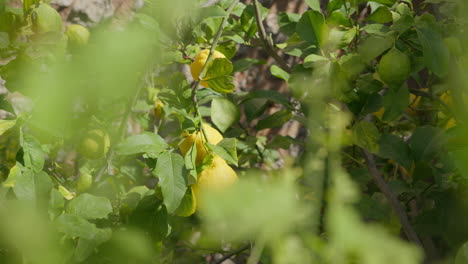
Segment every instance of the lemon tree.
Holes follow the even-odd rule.
[[[249,263],[324,263],[403,264],[464,262],[466,248],[468,145],[466,138],[467,96],[466,5],[463,1],[327,0],[288,1],[190,0],[147,0],[102,8],[92,1],[0,1],[0,263]]]

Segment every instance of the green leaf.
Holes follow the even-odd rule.
[[[255,17],[255,10],[253,6],[253,4],[249,4],[244,10],[240,18],[240,22],[242,30],[245,32],[248,37],[252,37],[253,36],[257,33],[258,29],[258,28]],[[262,20],[265,19],[268,13],[269,9],[264,7],[261,3],[259,3],[259,7],[262,19]]]
[[[436,154],[440,152],[443,144],[443,132],[441,129],[429,126],[424,126],[416,128],[408,142],[413,154],[415,161],[424,160],[428,161],[432,159]]]
[[[385,121],[392,121],[399,117],[404,110],[408,107],[409,103],[409,90],[406,85],[402,85],[399,90],[389,89],[383,98],[383,105],[385,109],[384,116],[381,118]]]
[[[208,143],[209,148],[215,152],[218,155],[229,163],[238,166],[237,147],[237,139],[233,138],[224,138],[223,140],[216,145],[215,145]]]
[[[15,194],[18,200],[26,200],[31,201],[35,200],[36,197],[34,179],[34,175],[32,171],[27,170],[21,173],[16,176],[16,183],[13,188]]]
[[[411,170],[412,162],[411,151],[408,145],[404,142],[402,138],[388,133],[384,133],[380,138],[378,143],[379,147],[378,155],[381,157],[393,160],[399,164],[403,166],[408,170]]]
[[[310,54],[304,59],[304,63],[303,63],[305,68],[310,68],[314,67],[319,64],[322,63],[330,61],[325,57],[318,55],[314,54]]]
[[[285,123],[291,120],[292,116],[292,115],[291,111],[284,109],[279,111],[278,111],[271,115],[263,119],[259,120],[256,127],[257,131],[268,128],[271,128],[280,127]]]
[[[319,11],[321,10],[320,8],[320,4],[319,0],[307,0],[305,1],[309,7],[313,10]]]
[[[380,6],[380,7],[376,9],[373,13],[366,18],[367,20],[374,21],[378,23],[387,23],[392,21],[393,19],[392,15],[388,7],[384,6]]]
[[[225,17],[227,14],[225,10],[221,7],[217,5],[210,5],[212,6],[204,7],[197,9],[198,13],[195,19],[194,24],[197,24],[204,20],[204,19],[218,17]]]
[[[224,58],[218,58],[209,63],[207,71],[203,79],[203,80],[208,82],[210,88],[220,93],[228,93],[233,91],[235,87],[233,83],[233,76],[229,75],[233,72],[233,65],[228,59]]]
[[[161,201],[157,199],[156,195],[146,196],[140,200],[136,208],[133,212],[129,217],[129,224],[137,227],[142,230],[144,230],[157,240],[161,240],[167,236],[168,230],[168,218],[167,211],[165,206],[161,206]]]
[[[179,206],[175,212],[177,216],[187,217],[195,213],[197,206],[197,202],[192,188],[188,188]]]
[[[233,72],[240,72],[248,70],[248,69],[254,65],[265,64],[266,62],[265,60],[261,60],[250,58],[245,58],[234,62],[233,65]]]
[[[212,100],[211,109],[211,118],[213,122],[220,131],[224,132],[235,123],[239,120],[240,114],[239,110],[237,105],[233,103],[229,100],[225,98],[216,98]]]
[[[435,31],[430,28],[416,28],[418,35],[420,41],[423,49],[424,62],[428,69],[430,70],[439,77],[444,77],[448,73],[449,63],[449,53],[448,49],[444,43],[439,33]]]
[[[298,23],[297,22],[296,30],[300,37],[304,40],[318,47],[320,47],[326,42],[328,34],[328,29],[325,22],[323,15],[319,11],[311,10],[304,13]]]
[[[88,239],[93,239],[98,236],[99,236],[99,232],[103,232],[98,228],[93,224],[92,224],[83,218],[75,215],[63,214],[56,218],[54,222],[56,227],[58,231],[66,234],[72,237],[78,237]]]
[[[21,168],[18,166],[20,166],[17,162],[17,165],[16,165],[10,169],[7,179],[2,183],[2,186],[8,188],[12,188],[14,187],[16,183],[16,179],[21,173]]]
[[[290,99],[285,95],[279,92],[272,90],[256,90],[248,93],[243,99],[241,103],[244,103],[249,100],[258,99],[266,99],[271,101],[275,103],[281,104],[289,108],[291,108],[292,107],[290,101]]]
[[[293,34],[294,34],[296,27],[297,23],[301,17],[300,14],[283,12],[278,13],[278,22],[280,29],[280,31],[284,33],[289,36]]]
[[[39,198],[45,198],[50,190],[54,186],[49,176],[44,172],[40,172],[36,174],[30,170],[26,169],[16,175],[16,180],[13,190],[18,200],[34,201]]]
[[[270,67],[270,71],[272,75],[276,77],[284,80],[287,81],[289,80],[290,75],[285,71],[279,67],[275,65],[273,65]]]
[[[343,0],[330,0],[327,6],[327,9],[328,13],[332,13],[334,11],[339,9],[344,5],[345,1]]]
[[[87,193],[84,193],[75,198],[68,204],[67,209],[67,213],[81,217],[85,219],[94,219],[107,218],[108,214],[112,212],[112,206],[108,198],[95,196]]]
[[[45,157],[46,153],[42,149],[40,144],[38,140],[33,137],[32,135],[28,134],[21,133],[22,136],[21,145],[23,148],[24,156],[23,154],[24,164],[26,167],[31,169],[35,172],[41,171],[44,165],[45,161]]]
[[[16,122],[16,120],[0,120],[0,136],[2,135],[8,130],[15,126]]]
[[[145,132],[139,135],[134,135],[129,137],[123,142],[119,144],[116,148],[116,152],[121,155],[131,155],[143,153],[146,153],[153,156],[158,155],[169,147],[167,143],[165,142],[163,138],[156,134],[148,132]]]
[[[468,242],[463,243],[461,246],[458,250],[456,255],[454,264],[461,264],[468,263]]]
[[[352,139],[354,144],[369,151],[376,154],[379,148],[378,141],[380,137],[380,133],[373,123],[368,122],[364,121],[360,121],[360,122],[354,125],[352,129]]]
[[[198,173],[197,170],[196,161],[197,153],[196,142],[194,142],[194,144],[190,147],[189,151],[185,154],[184,161],[186,169],[189,170],[191,176],[196,180],[197,178]]]
[[[372,2],[380,3],[386,5],[391,6],[398,0],[372,0]]]
[[[326,22],[326,23],[328,26],[335,27],[346,27],[351,28],[352,26],[351,20],[344,15],[341,11],[334,11],[327,17]]]
[[[159,184],[161,187],[162,193],[164,198],[163,202],[166,206],[169,213],[173,213],[179,205],[186,191],[187,187],[186,182],[187,176],[187,172],[184,165],[184,160],[182,156],[178,154],[170,152],[165,152],[159,156],[156,166],[153,172],[154,175],[159,178]]]
[[[362,57],[365,62],[368,62],[374,59],[392,47],[394,43],[394,38],[392,37],[383,37],[375,35],[371,35],[370,37],[365,40],[364,41],[359,47],[358,50]]]

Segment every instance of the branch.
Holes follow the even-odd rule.
[[[222,258],[216,262],[216,264],[220,264],[224,262],[225,260],[229,259],[233,256],[237,255],[246,250],[250,248],[250,245],[246,245],[232,252],[227,254]]]
[[[375,160],[373,154],[364,149],[361,149],[363,155],[366,161],[366,164],[369,172],[373,178],[380,191],[383,193],[390,203],[400,220],[400,222],[406,235],[409,240],[422,247],[422,243],[410,223],[407,215],[400,202],[389,186],[385,181],[382,175],[376,166]]]
[[[253,3],[255,11],[255,17],[257,25],[258,25],[260,38],[265,49],[268,54],[275,59],[275,60],[283,70],[289,73],[291,73],[291,69],[287,64],[276,52],[274,48],[273,43],[271,43],[269,38],[267,36],[266,31],[263,24],[260,10],[258,0],[254,0]]]

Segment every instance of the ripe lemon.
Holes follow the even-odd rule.
[[[88,29],[80,25],[74,24],[75,25],[70,25],[66,27],[66,32],[65,32],[68,37],[69,41],[71,44],[79,46],[87,44],[90,36]]]
[[[379,73],[381,80],[388,84],[402,84],[406,80],[407,80],[410,75],[411,71],[411,62],[408,56],[404,53],[400,51],[396,48],[392,48],[390,51],[383,55],[379,63],[378,73]]]
[[[198,205],[200,202],[200,196],[201,192],[208,191],[221,191],[226,188],[234,184],[238,179],[236,172],[227,164],[225,160],[218,156],[214,156],[211,166],[205,169],[198,175],[198,179],[197,183],[192,186]]]
[[[196,141],[196,151],[197,149],[196,163],[198,164],[202,161],[206,154],[206,151],[203,143],[205,140],[201,131],[199,132],[193,133],[187,136],[185,133],[181,136],[186,136],[183,140],[179,146],[181,152],[184,156],[190,149]],[[204,131],[205,131],[208,142],[214,145],[218,144],[224,137],[214,128],[207,124],[202,125]]]
[[[88,131],[80,143],[78,148],[78,152],[85,157],[91,159],[97,159],[101,158],[105,156],[110,146],[110,140],[108,135],[105,131],[98,129]]]
[[[208,49],[204,49],[199,52],[190,66],[191,73],[194,80],[197,81],[199,80],[199,76],[201,73],[202,69],[205,64],[207,59],[210,52],[210,50]],[[224,54],[220,52],[216,51],[215,50],[210,61],[211,61],[218,58],[225,58]],[[201,80],[201,85],[205,87],[210,88],[208,82]]]

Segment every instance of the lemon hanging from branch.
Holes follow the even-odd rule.
[[[213,158],[211,165],[203,170],[198,176],[198,182],[192,186],[195,197],[198,205],[201,201],[202,192],[206,192],[221,191],[231,186],[237,182],[238,177],[235,171],[228,165],[226,161],[219,156],[215,155]]]
[[[88,132],[81,141],[78,148],[78,152],[85,157],[89,159],[98,159],[104,157],[107,153],[110,146],[110,142],[109,135],[104,131],[99,129],[95,129]]]
[[[196,164],[199,164],[204,158],[206,154],[206,150],[202,143],[206,141],[201,131],[187,135],[185,132],[181,137],[185,137],[179,146],[181,152],[184,156],[190,149],[195,141],[196,147]],[[219,143],[224,137],[214,128],[207,124],[203,124],[202,127],[204,131],[207,138],[208,143],[215,145]]]
[[[231,75],[233,68],[232,63],[220,52],[214,51],[210,61],[206,67],[204,76],[202,78],[201,82],[200,82],[202,86],[209,88],[221,93],[226,93],[234,91],[233,78]],[[207,61],[208,57],[210,53],[210,50],[204,49],[197,54],[194,60],[190,66],[192,76],[196,82],[199,80],[202,73],[203,68]]]

